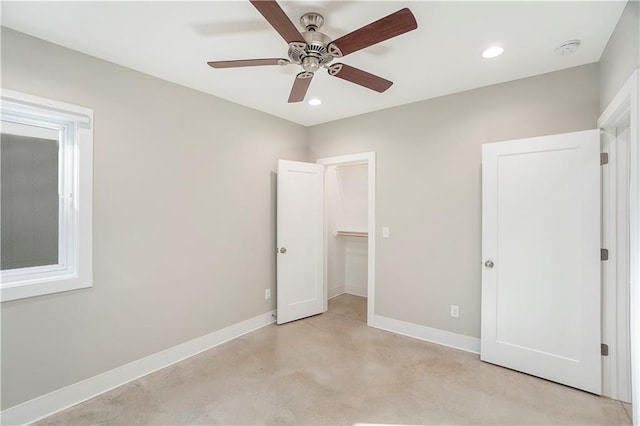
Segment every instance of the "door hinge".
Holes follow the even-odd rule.
[[[609,254],[608,249],[601,249],[601,261],[607,261],[609,258]]]
[[[608,164],[609,160],[609,154],[607,153],[600,153],[600,165],[604,165]]]
[[[602,343],[601,346],[601,355],[604,356],[608,356],[609,354],[609,349],[607,344]]]

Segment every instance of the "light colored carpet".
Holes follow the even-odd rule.
[[[350,425],[363,424],[630,424],[630,419],[621,403],[482,362],[476,355],[366,327],[366,299],[355,296],[342,295],[330,301],[328,313],[280,326],[271,325],[140,379],[50,417],[37,424],[46,425],[101,424],[109,425],[159,424],[297,424]]]

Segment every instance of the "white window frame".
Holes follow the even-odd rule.
[[[59,176],[59,207],[58,264],[5,270],[0,272],[1,285],[0,298],[1,302],[89,287],[93,285],[92,225],[93,149],[93,109],[64,103],[9,90],[2,89],[0,96],[1,100],[1,123],[8,123],[7,128],[11,127],[12,123],[49,129],[58,132],[59,148],[58,164]]]

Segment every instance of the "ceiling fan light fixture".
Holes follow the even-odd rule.
[[[489,59],[494,58],[500,55],[504,52],[504,48],[503,48],[499,46],[492,46],[487,49],[482,53],[482,57],[486,59]]]
[[[319,99],[315,98],[308,100],[308,104],[312,106],[317,106],[322,104],[322,101]]]
[[[307,56],[305,57],[304,57],[301,64],[303,69],[308,72],[312,73],[317,71],[321,68],[320,62],[318,58],[314,56]]]

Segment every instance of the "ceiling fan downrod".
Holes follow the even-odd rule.
[[[324,21],[324,17],[320,14],[316,12],[308,12],[303,15],[300,19],[301,25],[308,31],[316,31],[323,25]]]

